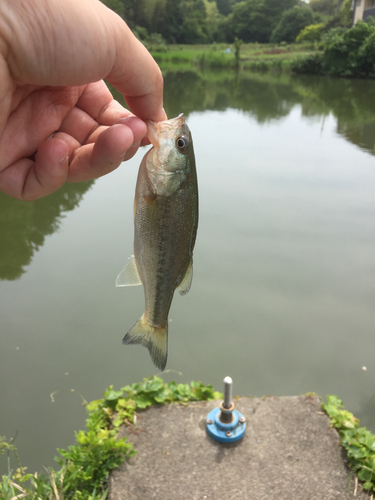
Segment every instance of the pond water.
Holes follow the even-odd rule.
[[[375,82],[316,78],[294,78],[284,75],[165,71],[165,107],[170,118],[184,112],[193,135],[200,188],[200,222],[194,258],[194,277],[191,290],[186,297],[175,296],[170,313],[169,356],[165,381],[187,382],[198,379],[222,391],[222,380],[227,374],[233,377],[235,395],[295,395],[315,391],[324,398],[326,394],[337,394],[364,425],[375,431],[375,160]],[[115,288],[115,278],[132,252],[133,238],[132,207],[137,170],[145,149],[115,172],[94,182],[66,186],[54,195],[28,204],[0,195],[0,294],[1,298],[0,401],[0,436],[15,437],[22,463],[31,472],[54,464],[56,449],[74,443],[74,431],[83,428],[86,415],[82,400],[98,399],[111,383],[116,389],[156,373],[147,350],[139,346],[122,346],[121,339],[143,312],[143,288]],[[4,456],[0,460],[0,474],[7,467]]]

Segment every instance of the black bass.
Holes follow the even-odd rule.
[[[191,133],[185,122],[184,115],[180,114],[177,118],[160,122],[147,122],[148,136],[153,147],[145,154],[139,169],[134,202],[134,255],[117,278],[115,286],[131,286],[143,284],[145,297],[145,310],[139,321],[128,331],[123,340],[123,344],[140,344],[148,348],[153,362],[159,369],[164,370],[167,362],[168,316],[175,289],[182,295],[188,293],[191,285],[193,270],[193,263],[192,259],[198,223],[198,192],[195,162]]]

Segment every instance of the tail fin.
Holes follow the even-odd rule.
[[[140,344],[148,348],[153,363],[162,371],[164,371],[167,361],[167,350],[168,328],[167,324],[165,328],[159,327],[155,327],[149,324],[143,314],[140,319],[128,332],[123,339],[122,344]]]

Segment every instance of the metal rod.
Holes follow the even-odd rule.
[[[228,410],[231,406],[232,402],[232,387],[233,383],[232,378],[228,376],[224,378],[224,396],[223,407]]]

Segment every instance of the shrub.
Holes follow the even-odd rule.
[[[361,69],[363,73],[371,77],[375,77],[375,30],[366,39],[360,48],[358,54],[360,62]]]
[[[290,65],[292,71],[298,74],[314,74],[314,75],[323,73],[323,69],[322,64],[323,57],[321,53],[317,53],[308,56],[304,58],[299,58],[291,62],[291,67]]]
[[[144,42],[149,51],[167,52],[168,50],[166,43],[162,35],[158,33],[151,33],[148,37]]]
[[[317,74],[322,73],[343,76],[375,77],[375,26],[364,22],[360,20],[354,27],[349,29],[341,27],[334,28],[322,36],[321,42],[323,47],[323,56],[310,56],[303,60],[299,60],[292,64],[292,69],[294,72],[301,73]]]
[[[347,69],[347,65],[348,49],[344,37],[346,29],[341,27],[333,29],[322,37],[322,41],[324,48],[324,66],[327,72],[334,74],[344,74]]]
[[[319,41],[321,38],[325,25],[324,23],[320,23],[318,24],[314,24],[307,26],[301,30],[296,39],[296,43],[300,43],[308,41],[312,42]]]
[[[104,398],[93,401],[87,405],[89,415],[87,421],[87,431],[76,432],[76,443],[67,450],[58,449],[60,456],[56,460],[62,469],[56,471],[51,468],[47,470],[48,475],[25,474],[26,468],[20,466],[14,474],[11,470],[0,478],[0,500],[23,498],[31,500],[50,500],[54,499],[75,500],[106,500],[108,493],[108,479],[110,471],[121,464],[126,458],[136,454],[132,444],[126,442],[126,438],[117,439],[120,425],[134,423],[135,409],[144,409],[154,404],[167,404],[173,402],[186,404],[190,401],[206,401],[222,398],[222,394],[214,391],[212,386],[192,381],[190,385],[173,382],[165,384],[160,377],[153,376],[139,383],[128,385],[116,392],[111,385],[104,394]],[[8,443],[0,435],[0,455],[7,451],[9,465],[9,452],[14,452],[19,463],[18,453],[13,443]]]
[[[331,421],[330,427],[335,427],[339,434],[341,444],[347,452],[347,461],[350,468],[352,469],[349,477],[356,472],[359,480],[363,482],[362,489],[371,492],[375,492],[375,436],[365,427],[360,427],[360,421],[354,415],[343,408],[343,403],[337,396],[327,395],[327,403],[322,403],[322,407],[329,417]]]
[[[366,41],[375,30],[375,27],[369,25],[360,21],[352,29],[337,28],[333,29],[322,38],[324,49],[323,67],[330,74],[345,76],[368,76],[366,67],[370,61],[366,61],[366,55],[371,53],[371,42],[367,49],[361,50],[361,46],[366,47]],[[363,55],[359,55],[362,51]]]

